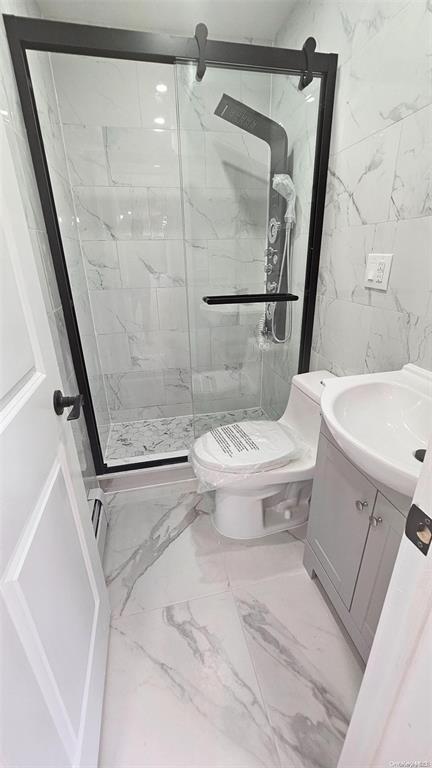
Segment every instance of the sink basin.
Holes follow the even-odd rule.
[[[421,470],[421,462],[413,456],[418,449],[425,449],[432,431],[432,373],[409,363],[399,371],[337,378],[326,380],[321,402],[323,416],[334,438],[350,459],[361,469],[377,481],[402,494],[412,496]]]

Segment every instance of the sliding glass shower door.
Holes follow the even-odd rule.
[[[208,65],[202,82],[196,82],[196,63],[166,63],[71,53],[29,50],[27,54],[61,246],[56,269],[64,305],[53,307],[77,327],[77,338],[96,431],[100,463],[108,468],[185,458],[196,436],[218,425],[246,419],[280,418],[288,400],[291,378],[298,371],[321,82],[317,77],[304,92],[298,89],[298,74]],[[70,395],[77,386],[70,361],[65,361],[64,386]]]
[[[298,91],[298,76],[208,66],[202,83],[196,81],[194,64],[177,64],[178,116],[184,219],[187,293],[191,341],[192,391],[195,437],[217,425],[245,419],[279,418],[287,403],[291,380],[298,368],[319,98],[319,81],[314,81],[306,93]],[[235,294],[243,295],[259,294],[264,301],[247,304],[244,298],[233,304]],[[294,301],[271,302],[272,294],[293,294]]]

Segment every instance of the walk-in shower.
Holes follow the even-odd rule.
[[[196,81],[197,40],[10,17],[6,24],[55,270],[83,408],[98,472],[185,460],[194,437],[214,426],[248,418],[279,418],[287,402],[292,374],[308,369],[319,256],[333,98],[336,56],[267,47],[208,41],[203,49],[207,66],[200,82]],[[299,77],[309,65],[315,77],[305,90],[299,90]]]

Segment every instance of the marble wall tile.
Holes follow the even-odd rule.
[[[133,368],[129,346],[129,338],[127,334],[123,333],[116,333],[114,334],[98,334],[97,341],[102,371],[106,374],[111,373],[124,373],[132,370]]]
[[[87,241],[82,244],[82,249],[89,290],[104,290],[121,287],[121,278],[118,253],[118,243],[110,241]]]
[[[282,377],[266,364],[264,354],[262,372],[262,388],[261,403],[262,407],[270,419],[279,419],[283,414],[287,405],[291,386],[291,379],[287,376]]]
[[[110,413],[111,424],[126,423],[147,420],[157,420],[165,418],[190,416],[191,412],[191,402],[181,404],[162,404],[149,406],[145,406],[133,408],[121,408]]]
[[[147,128],[165,128],[169,129],[177,127],[175,92],[175,76],[174,67],[169,64],[150,62],[137,62],[137,71],[141,117],[141,124]]]
[[[265,280],[264,269],[266,244],[264,238],[246,238],[241,239],[209,240],[207,245],[208,273],[209,286],[226,282],[229,275],[233,285],[249,285],[264,284]]]
[[[121,185],[155,187],[179,187],[179,152],[177,131],[158,128],[154,129],[128,128],[105,128],[104,133],[106,160],[110,184]]]
[[[134,333],[158,328],[158,313],[155,290],[133,289],[123,290],[91,291],[91,303],[93,311],[96,333]]]
[[[327,301],[320,301],[318,305],[318,316],[319,328],[318,339],[314,346],[315,350],[327,359],[333,361],[332,372],[341,375],[352,375],[363,370],[371,325],[371,308],[350,302],[335,299]]]
[[[158,309],[159,315],[159,328],[162,330],[187,330],[188,326],[188,316],[186,298],[186,293],[184,288],[156,288]]]
[[[180,133],[180,160],[182,179],[182,184],[187,187],[202,186],[206,177],[206,172],[205,133],[201,130],[182,130]]]
[[[240,72],[240,83],[241,101],[247,104],[255,110],[264,114],[269,114],[270,110],[271,91],[272,83],[272,78],[270,74],[265,72],[259,72],[244,70]]]
[[[381,30],[365,45],[354,51],[350,62],[343,66],[349,67],[349,77],[344,78],[343,88],[339,94],[344,116],[339,132],[339,149],[351,145],[371,134],[399,121],[430,103],[432,99],[431,67],[421,57],[430,55],[432,46],[430,32],[430,9],[427,3],[411,2],[393,18],[386,21]],[[404,56],[399,55],[404,50]]]
[[[117,374],[106,374],[104,378],[107,392],[108,406],[111,413],[117,410],[122,409],[137,408],[165,403],[163,379],[161,372],[153,371],[137,371]]]
[[[400,125],[395,125],[390,129],[371,136],[359,143],[333,156],[330,161],[326,208],[325,231],[331,231],[335,228],[385,221],[389,218],[390,202],[400,135]]]
[[[206,171],[206,186],[212,188],[258,188],[264,195],[267,191],[270,154],[268,145],[260,139],[237,128],[237,132],[214,131],[205,133]]]
[[[190,365],[189,335],[187,331],[153,331],[148,332],[129,334],[128,341],[132,368],[143,370],[167,370],[171,368],[188,369]]]
[[[198,83],[195,78],[196,68],[194,64],[177,64],[179,115],[179,126],[181,130],[193,130],[232,131],[232,126],[227,122],[213,114],[223,94],[226,93],[236,99],[241,100],[241,80],[239,71],[208,67],[206,71],[206,82]]]
[[[207,246],[207,240],[185,240],[185,254],[186,264],[187,282],[189,287],[197,285],[208,284],[209,278],[209,262]]]
[[[84,241],[93,240],[139,240],[151,238],[151,230],[149,206],[149,192],[146,188],[80,187],[74,189],[80,239]]]
[[[192,369],[201,370],[212,367],[212,357],[210,339],[211,338],[209,329],[199,329],[191,327],[190,330],[190,360]]]
[[[168,368],[163,370],[163,376],[165,399],[166,404],[183,403],[188,403],[192,404],[191,379],[191,374],[190,367],[185,368]]]
[[[262,237],[266,224],[266,197],[257,190],[244,190],[197,188],[184,189],[185,221],[186,238],[190,240],[201,239],[227,239],[237,237]]]
[[[104,144],[104,136],[102,127],[97,125],[63,125],[63,132],[68,161],[70,179],[72,186],[108,186],[108,176],[106,152]]]
[[[392,212],[396,218],[407,219],[432,215],[432,104],[402,121],[401,137],[391,198]]]
[[[239,326],[218,327],[212,328],[210,332],[211,336],[211,342],[212,364],[217,368],[221,366],[258,361],[261,355],[255,336],[255,331],[254,327],[244,326]]]
[[[117,245],[122,283],[124,287],[146,288],[167,287],[180,287],[185,286],[185,272],[183,240],[165,240],[158,241],[120,242]]]
[[[148,193],[149,195],[149,205],[151,232],[152,238],[171,239],[179,239],[184,237],[180,191],[178,188],[164,188],[150,188]]]
[[[192,385],[194,401],[198,408],[199,412],[213,412],[227,408],[227,401],[234,401],[236,405],[229,405],[230,409],[255,407],[259,405],[261,386],[261,362],[251,362],[246,364],[239,363],[231,365],[227,364],[209,370],[193,371],[192,376]],[[226,401],[222,407],[216,408],[213,401]]]
[[[218,284],[199,285],[188,287],[188,303],[190,319],[190,325],[192,332],[203,329],[222,326],[235,326],[239,324],[240,318],[240,312],[239,305],[208,305],[202,301],[203,295],[222,295],[225,293],[232,292],[233,286],[225,286]],[[249,285],[244,284],[245,292]]]
[[[137,62],[108,58],[103,58],[57,53],[52,55],[52,63],[62,122],[66,124],[94,126],[141,126],[141,113],[138,94]]]

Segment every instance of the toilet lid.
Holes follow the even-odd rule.
[[[299,445],[292,431],[279,422],[265,421],[241,421],[243,422],[218,427],[203,435],[195,442],[192,453],[195,460],[208,469],[222,470],[241,473],[252,473],[279,467],[296,458],[299,454]]]

